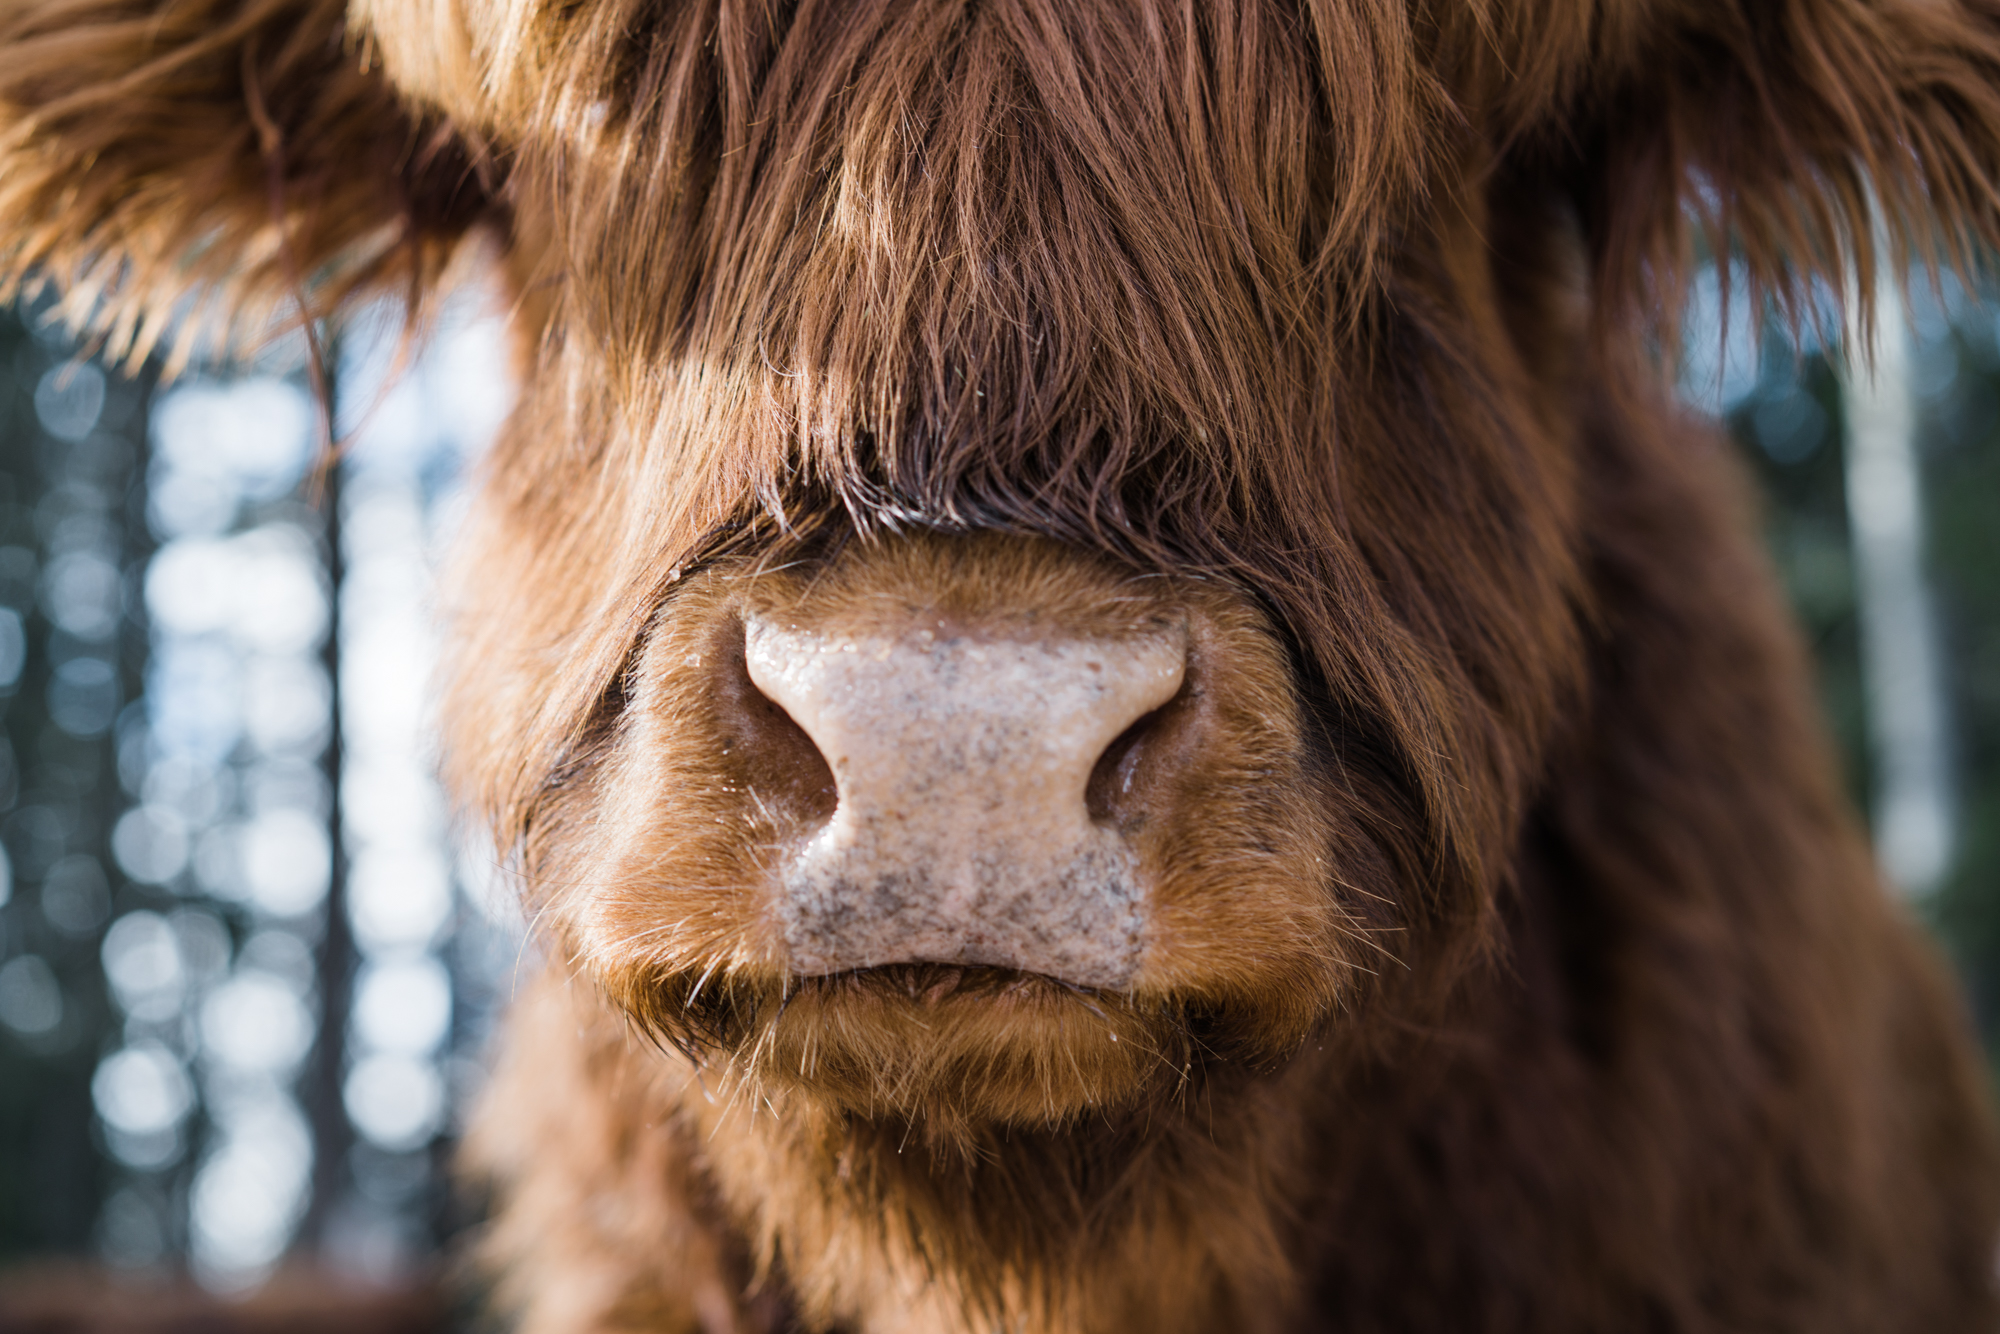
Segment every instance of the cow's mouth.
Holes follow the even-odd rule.
[[[710,1071],[751,1080],[762,1100],[867,1118],[915,1116],[925,1121],[1046,1127],[1153,1101],[1158,1091],[1189,1083],[1208,1057],[1182,1006],[1011,968],[913,961],[806,977],[749,969],[702,975],[679,969],[630,988],[613,984],[619,1002],[649,1029],[689,1051]]]
[[[912,962],[883,965],[831,974],[797,977],[792,981],[798,995],[809,994],[830,999],[846,996],[896,997],[920,1007],[934,1008],[950,1003],[975,1002],[999,1006],[1030,1005],[1057,995],[1076,998],[1085,1005],[1100,1005],[1100,989],[1044,974],[1010,968],[939,962]]]

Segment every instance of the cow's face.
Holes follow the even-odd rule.
[[[1380,1006],[1412,1018],[1478,956],[1560,725],[1587,704],[1586,623],[1616,634],[1589,570],[1593,432],[1658,397],[1636,292],[1671,305],[1687,196],[1744,239],[1753,273],[1782,296],[1809,276],[1779,250],[1837,267],[1864,231],[1864,163],[1893,227],[1922,208],[1994,232],[1968,161],[1991,161],[2000,111],[1966,16],[1928,0],[1800,0],[1754,22],[1731,4],[1307,0],[766,3],[761,0],[21,0],[0,21],[0,212],[13,268],[52,264],[114,333],[139,342],[198,278],[244,308],[305,293],[328,302],[397,277],[419,290],[469,230],[500,252],[520,337],[521,408],[496,448],[454,587],[447,749],[460,798],[492,822],[554,947],[656,1034],[831,1107],[1028,1124],[1187,1091],[1218,1068],[1262,1068],[1306,1041],[1389,1033]]]
[[[1482,927],[1488,884],[1578,657],[1569,439],[1542,423],[1487,274],[1370,272],[1369,252],[1404,184],[1339,230],[1325,214],[1345,146],[1316,86],[1316,56],[1295,25],[1251,9],[1233,51],[1125,4],[1022,10],[917,6],[801,11],[788,27],[737,34],[696,15],[547,14],[535,51],[468,54],[489,68],[457,115],[494,136],[512,188],[509,269],[524,305],[527,386],[457,585],[464,652],[453,696],[454,752],[467,783],[502,783],[529,897],[558,950],[666,1039],[732,1056],[768,1096],[785,1090],[851,1111],[1042,1123],[1202,1088],[1214,1071],[1268,1068],[1340,1010],[1366,1010],[1384,973],[1432,980]],[[385,12],[375,17],[390,72],[417,81],[425,71]],[[1428,327],[1379,297],[1393,283],[1431,306]],[[1204,111],[1182,80],[1231,88],[1227,113]],[[1578,342],[1579,329],[1549,317],[1545,336]]]

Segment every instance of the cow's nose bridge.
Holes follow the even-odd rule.
[[[1119,985],[1137,968],[1146,894],[1135,855],[1117,833],[1090,820],[1085,791],[1098,757],[1132,724],[1176,695],[1187,669],[1188,635],[1179,625],[1113,638],[1003,638],[916,629],[860,634],[752,618],[746,624],[745,663],[752,683],[796,721],[825,758],[839,791],[834,817],[788,857],[780,876],[778,911],[795,969],[818,974],[899,962],[932,961],[1014,967],[1091,985]]]

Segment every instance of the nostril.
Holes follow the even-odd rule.
[[[822,824],[831,819],[837,807],[836,781],[825,756],[796,720],[758,687],[750,675],[741,637],[734,637],[729,649],[713,656],[717,664],[717,713],[723,729],[722,745],[745,784],[768,809],[805,824]]]
[[[1144,788],[1142,771],[1156,749],[1156,735],[1162,728],[1163,716],[1171,706],[1171,701],[1141,716],[1114,739],[1095,763],[1086,786],[1085,801],[1091,819],[1096,823],[1118,826],[1131,824],[1137,812],[1136,789]]]

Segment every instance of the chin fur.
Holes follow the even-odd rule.
[[[983,1128],[1059,1130],[1087,1119],[1110,1125],[1137,1110],[1182,1104],[1224,1069],[1255,1069],[1273,1064],[1268,1017],[1160,997],[1095,991],[1047,977],[1001,969],[911,963],[822,977],[790,978],[749,970],[706,975],[686,969],[608,982],[608,997],[660,1045],[676,1048],[758,1106],[807,1106],[831,1116],[918,1126],[926,1139],[961,1140]]]

